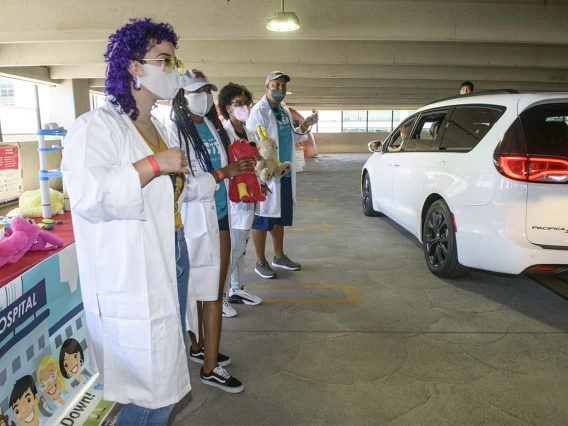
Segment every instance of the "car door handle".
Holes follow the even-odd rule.
[[[389,163],[389,166],[392,167],[398,167],[401,165],[399,164],[393,163]]]

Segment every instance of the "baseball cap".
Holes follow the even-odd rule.
[[[290,77],[286,74],[280,71],[272,71],[268,76],[266,80],[265,84],[267,84],[271,81],[276,79],[283,76],[288,83],[290,81]]]
[[[195,69],[187,69],[181,78],[181,86],[184,90],[191,91],[195,91],[206,85],[210,85],[213,92],[218,90],[217,86],[210,83],[205,75],[202,71]]]

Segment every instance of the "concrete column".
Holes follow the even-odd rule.
[[[51,88],[50,99],[50,121],[66,128],[69,128],[76,118],[90,110],[89,79],[70,79],[68,80],[63,80],[60,85]]]

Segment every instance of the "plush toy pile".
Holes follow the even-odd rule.
[[[26,191],[19,197],[19,207],[9,212],[6,216],[13,217],[19,216],[32,217],[42,217],[43,213],[42,212],[41,191],[39,189]],[[49,188],[51,208],[52,215],[55,215],[59,212],[64,209],[64,194],[58,191]]]
[[[10,227],[4,228],[4,238],[0,240],[0,267],[6,264],[14,263],[21,259],[27,251],[50,250],[64,245],[61,239],[55,235],[38,227],[32,220],[22,217],[16,217],[11,222]]]

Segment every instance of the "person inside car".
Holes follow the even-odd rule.
[[[439,129],[440,123],[441,122],[433,122],[429,130],[431,140],[435,140]]]
[[[460,86],[460,95],[462,95],[469,94],[474,92],[474,85],[472,82],[468,81],[464,81]]]
[[[393,146],[393,144],[389,145],[388,150],[388,152],[397,152],[401,150],[403,145],[407,138],[409,129],[411,123],[407,123],[403,125],[402,125],[400,129],[400,143],[397,145]]]

